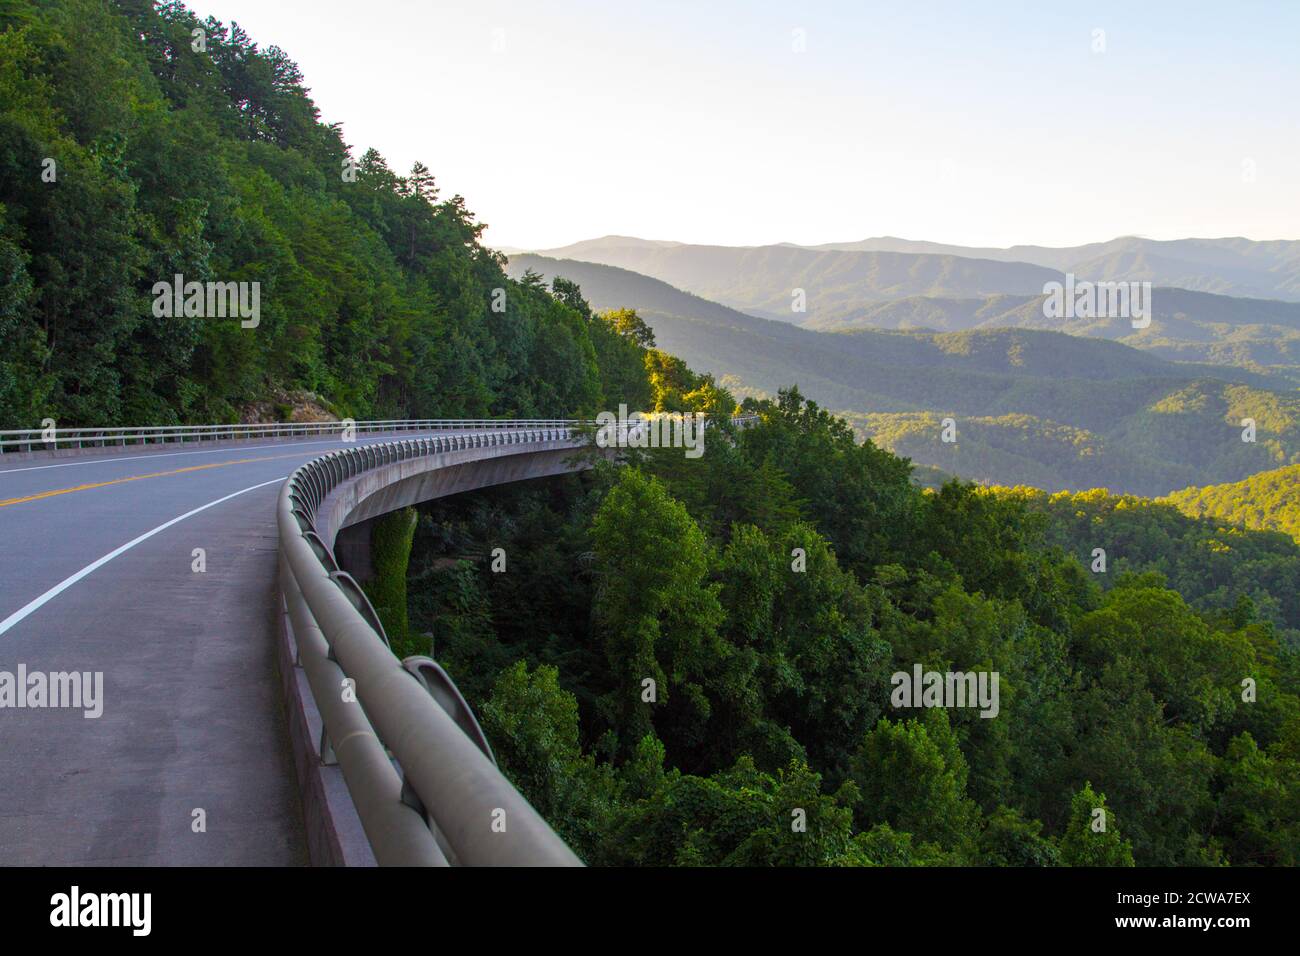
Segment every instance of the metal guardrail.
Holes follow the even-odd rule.
[[[582,865],[575,855],[498,770],[486,739],[449,677],[430,657],[395,658],[380,620],[357,583],[339,567],[316,525],[319,510],[332,491],[363,472],[413,458],[484,446],[583,443],[574,433],[594,422],[556,421],[543,423],[497,420],[478,433],[363,445],[317,457],[294,472],[282,487],[277,506],[280,549],[281,586],[302,664],[325,727],[321,753],[337,759],[377,862],[383,865]],[[756,415],[732,419],[742,429],[757,422]],[[505,833],[492,829],[495,813],[505,822]],[[340,692],[349,681],[355,692],[353,701]]]
[[[357,434],[391,433],[417,431],[510,428],[525,427],[546,428],[563,427],[572,423],[558,419],[518,420],[481,419],[443,420],[383,420],[300,423],[242,424],[182,426],[178,425],[106,428],[0,429],[0,453],[65,448],[88,448],[227,440],[344,435],[349,427]]]

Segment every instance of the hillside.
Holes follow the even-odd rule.
[[[1167,499],[1155,500],[1109,493],[1103,489],[1050,495],[1031,488],[993,488],[990,493],[1022,502],[1048,519],[1044,532],[1047,543],[1064,548],[1081,566],[1090,567],[1095,559],[1094,548],[1106,551],[1106,571],[1091,572],[1092,579],[1105,589],[1121,586],[1134,575],[1158,574],[1190,603],[1206,611],[1235,612],[1243,595],[1252,603],[1251,613],[1283,630],[1285,643],[1300,650],[1300,544],[1283,534],[1241,529],[1235,521],[1214,515],[1186,515]]]
[[[1300,464],[1255,474],[1239,482],[1199,487],[1192,487],[1174,492],[1162,499],[1190,516],[1215,518],[1253,529],[1283,532],[1300,542]]]
[[[443,198],[431,171],[418,161],[406,175],[394,172],[374,148],[354,155],[337,126],[323,123],[296,64],[277,46],[260,47],[238,26],[196,16],[182,6],[66,0],[37,5],[18,0],[0,6],[0,347],[0,427],[32,427],[51,417],[62,427],[237,421],[298,392],[318,396],[330,414],[360,418],[521,416],[552,417],[614,404],[627,395],[610,389],[626,343],[545,291],[509,281],[498,255],[479,244],[482,228],[459,196]],[[179,274],[188,283],[231,282],[258,304],[248,323],[206,314],[201,295],[180,314],[159,313],[155,287]],[[195,30],[206,36],[206,53],[193,48]]]
[[[596,308],[635,307],[654,331],[659,346],[727,382],[737,394],[774,394],[792,383],[824,406],[841,411],[860,431],[914,461],[965,477],[1000,484],[1038,484],[1050,490],[1106,487],[1141,494],[1162,494],[1192,484],[1235,479],[1293,461],[1300,447],[1300,398],[1268,387],[1278,381],[1238,369],[1183,366],[1117,343],[1029,329],[982,329],[944,334],[863,330],[846,334],[819,333],[745,314],[626,270],[586,263],[516,255],[507,266],[511,274],[561,275],[577,283]],[[939,424],[946,415],[960,417],[957,445],[942,442]],[[1256,444],[1241,443],[1239,423],[1246,416],[1259,421]]]

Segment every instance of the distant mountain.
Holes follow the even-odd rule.
[[[949,255],[917,255],[889,252],[818,251],[783,244],[748,248],[648,242],[610,237],[543,253],[549,257],[587,261],[628,269],[734,308],[797,324],[812,316],[834,313],[864,304],[918,295],[981,297],[998,293],[1041,295],[1045,282],[1062,279],[1057,271],[1023,263],[982,260]],[[803,311],[795,311],[795,290],[803,290]]]
[[[807,327],[828,331],[863,328],[957,330],[1010,327],[1043,329],[1113,339],[1171,360],[1247,367],[1286,376],[1293,382],[1300,383],[1300,303],[1244,298],[1173,288],[1152,289],[1152,325],[1136,331],[1128,319],[1079,319],[1047,318],[1044,313],[1044,296],[1000,295],[970,299],[916,296],[889,302],[868,303],[823,313],[806,323]]]
[[[511,257],[506,271],[515,278],[530,270],[549,277],[559,274],[578,283],[589,302],[599,310],[623,307],[636,307],[656,331],[662,348],[675,354],[707,355],[710,362],[694,363],[707,371],[715,370],[711,364],[737,361],[724,339],[715,354],[699,334],[701,326],[741,331],[756,337],[815,352],[827,362],[837,362],[847,355],[896,369],[941,367],[957,371],[1104,380],[1142,377],[1185,378],[1221,372],[1205,366],[1182,366],[1117,343],[1079,338],[1043,330],[1020,332],[1010,329],[982,334],[888,334],[879,330],[859,329],[832,336],[741,312],[629,270],[583,262],[553,260],[535,254]],[[1266,387],[1277,382],[1244,370],[1220,370],[1232,380]]]
[[[885,237],[815,246],[779,245],[751,247],[712,246],[611,236],[540,252],[550,257],[577,259],[628,268],[731,306],[789,321],[822,317],[839,308],[918,295],[949,297],[984,297],[999,294],[1041,294],[1043,282],[1067,271],[1082,279],[1149,281],[1156,285],[1235,296],[1300,301],[1300,240],[1254,241],[1242,238],[1157,240],[1129,237],[1071,247],[1015,246],[1007,248],[971,247]],[[790,312],[790,290],[799,286],[808,292],[808,313],[802,317]],[[1035,266],[1039,272],[1027,271],[1020,266]]]
[[[1255,474],[1239,482],[1201,487],[1192,487],[1175,492],[1163,499],[1190,516],[1220,518],[1252,529],[1284,532],[1300,542],[1300,464]]]
[[[563,248],[569,258],[585,260],[587,253],[600,254],[602,250],[650,250],[682,246],[680,242],[660,240],[650,240],[626,236],[610,235],[595,239],[580,241]]]
[[[1247,370],[1178,364],[1115,342],[1032,329],[977,329],[946,333],[862,330],[846,333],[822,333],[750,315],[625,269],[524,254],[510,259],[507,272],[516,279],[527,270],[574,280],[595,308],[635,307],[654,331],[662,348],[725,380],[741,394],[771,394],[793,383],[824,406],[846,414],[862,432],[918,462],[966,477],[1001,484],[1033,484],[1051,490],[1101,486],[1142,494],[1162,494],[1191,484],[1233,480],[1292,461],[1300,447],[1300,397],[1272,388],[1279,380]],[[1241,443],[1237,424],[1242,417],[1257,417],[1259,442]],[[941,441],[942,417],[957,418],[958,443]]]
[[[1159,240],[1129,237],[1071,247],[1015,246],[1007,248],[968,247],[884,237],[853,242],[825,244],[808,248],[832,251],[884,251],[901,253],[951,255],[982,259],[1035,264],[1091,280],[1147,280],[1159,285],[1240,296],[1300,301],[1300,240],[1253,241],[1242,238]]]

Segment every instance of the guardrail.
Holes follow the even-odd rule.
[[[542,428],[497,422],[491,431],[359,446],[318,457],[295,471],[282,487],[277,506],[282,591],[303,668],[325,728],[320,752],[337,759],[376,861],[382,865],[582,865],[576,856],[497,769],[485,738],[450,678],[427,656],[398,660],[391,651],[383,626],[358,584],[339,567],[316,525],[318,511],[330,492],[361,473],[407,459],[483,446],[573,443],[573,422]]]
[[[571,423],[560,419],[519,420],[481,419],[441,420],[388,420],[182,426],[178,425],[105,428],[0,429],[0,453],[17,451],[54,450],[61,448],[88,448],[226,440],[344,435],[350,428],[354,434],[388,433],[458,429],[480,429],[530,427],[563,427]]]

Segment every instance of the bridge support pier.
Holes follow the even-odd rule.
[[[371,543],[373,527],[377,518],[370,518],[344,528],[339,531],[334,542],[334,555],[341,568],[360,583],[372,581],[376,573],[372,561]]]

